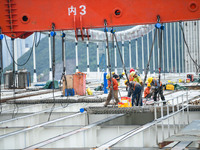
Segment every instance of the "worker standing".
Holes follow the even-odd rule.
[[[152,87],[153,85],[155,88],[155,92],[154,90],[153,97],[154,101],[158,100],[157,99],[157,94],[159,93],[163,102],[164,106],[166,104],[164,95],[163,94],[163,89],[162,82],[158,83],[160,82],[156,79],[154,79],[151,77],[148,78],[148,83],[150,83]]]
[[[114,78],[118,81],[120,81],[120,79],[119,75],[118,75],[114,72],[112,72],[113,78]]]
[[[112,97],[112,93],[114,94],[115,104],[118,104],[119,101],[118,96],[118,83],[116,79],[112,78],[113,83],[113,93],[112,91],[111,85],[110,74],[108,74],[107,73],[106,78],[108,81],[108,85],[107,89],[110,89],[107,99],[104,105],[104,107],[108,107],[107,106],[109,103]]]
[[[142,86],[138,83],[134,81],[132,81],[129,83],[129,87],[131,91],[132,99],[132,106],[135,104],[137,107],[139,104],[141,94]],[[140,105],[141,107],[142,105],[142,99]]]
[[[151,86],[149,82],[147,85],[147,86],[144,91],[144,98],[151,98],[151,97],[153,93],[151,90]]]
[[[130,73],[131,77],[135,78],[132,80],[136,82],[137,82],[141,85],[143,85],[143,83],[140,76],[137,75],[137,73],[133,72]]]
[[[120,79],[119,75],[114,72],[112,72],[113,78],[115,78],[117,80],[118,84],[119,87],[120,84]]]

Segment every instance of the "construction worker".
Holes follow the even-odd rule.
[[[132,71],[136,71],[132,68],[130,68],[130,74]]]
[[[139,76],[140,76],[139,72],[139,68],[138,67],[135,69],[135,73]]]
[[[114,72],[112,72],[113,78],[115,78],[119,83],[120,79],[119,75],[118,75]]]
[[[134,77],[130,75],[129,75],[129,82],[133,81],[134,79]],[[128,97],[132,96],[131,95],[131,91],[129,87],[128,92]],[[132,72],[136,71],[132,68],[131,67],[130,72],[131,75],[131,71]]]
[[[121,76],[120,74],[119,77],[121,80],[125,74],[125,72],[122,72]]]
[[[108,74],[107,73],[106,78],[108,81],[108,85],[107,89],[110,89],[107,99],[104,105],[104,108],[105,106],[106,108],[109,103],[112,97],[112,92],[114,94],[115,104],[118,104],[119,101],[118,96],[118,83],[116,79],[112,78],[113,84],[113,92],[111,86],[110,74]]]
[[[125,80],[124,83],[126,87],[126,91],[128,91],[128,80]]]
[[[159,80],[155,79],[151,77],[148,78],[148,83],[150,83],[150,85],[155,87],[155,91],[153,93],[153,98],[155,102],[157,99],[157,94],[159,93],[163,102],[164,106],[166,104],[164,95],[163,94],[163,89],[162,82],[159,83]]]
[[[144,98],[151,98],[152,94],[153,94],[151,90],[151,84],[149,83],[148,82],[147,86],[144,91]]]
[[[117,80],[118,84],[119,87],[120,84],[120,79],[119,75],[118,75],[114,72],[112,72],[113,78],[115,78]]]
[[[135,78],[130,75],[129,76],[129,81],[133,81],[134,79]],[[131,71],[132,72],[136,71],[132,68],[131,67],[130,72],[131,75]]]
[[[142,78],[138,76],[135,72],[132,72],[130,73],[131,77],[135,78],[132,80],[136,82],[137,82],[141,85],[143,85],[143,83],[141,79]]]
[[[134,81],[132,81],[129,83],[129,87],[131,91],[132,99],[132,106],[135,104],[137,107],[139,104],[139,102],[141,94],[142,86],[138,83]],[[142,106],[142,99],[140,105]]]

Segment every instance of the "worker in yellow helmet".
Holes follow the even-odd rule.
[[[140,76],[138,76],[136,72],[132,72],[130,73],[131,77],[134,77],[133,81],[137,82],[141,85],[143,85],[143,81],[142,81]]]
[[[147,85],[147,86],[144,91],[144,98],[151,98],[151,97],[153,93],[151,90],[151,86],[149,82]]]
[[[166,104],[164,95],[163,94],[163,89],[162,82],[160,82],[160,84],[158,79],[155,79],[151,77],[148,78],[148,83],[150,83],[150,85],[155,87],[154,94],[153,92],[153,97],[154,101],[157,101],[157,94],[159,93],[163,102],[164,106]]]
[[[120,79],[119,75],[118,75],[114,72],[112,72],[113,78],[115,78],[117,80],[118,84],[119,87],[120,84]]]
[[[121,72],[123,73],[119,75],[119,78],[122,79],[124,77],[125,73],[126,72]]]
[[[126,87],[126,91],[128,91],[128,80],[125,80],[124,83]]]
[[[113,78],[114,78],[119,82],[120,79],[119,75],[118,75],[114,72],[112,72]]]
[[[108,74],[107,73],[106,78],[108,81],[108,85],[107,89],[110,89],[107,99],[104,105],[104,107],[108,107],[107,106],[109,103],[112,97],[112,92],[111,83],[110,74]],[[118,96],[118,83],[116,79],[112,78],[113,86],[113,93],[115,101],[116,101],[115,104],[118,104],[119,101]]]

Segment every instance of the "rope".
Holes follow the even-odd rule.
[[[160,51],[159,62],[159,85],[160,83],[161,72],[161,68],[162,54],[162,39],[163,33],[163,29],[161,29],[160,34],[158,33],[158,38],[160,39],[159,44]],[[162,26],[163,28],[163,25]],[[160,35],[160,38],[159,36]]]
[[[62,34],[62,54],[63,68],[63,74],[62,72],[61,81],[64,77],[65,84],[65,88],[67,88],[67,80],[65,75],[66,67],[65,69],[65,65],[64,62],[65,64],[64,58],[65,60],[65,55],[64,48],[65,50],[64,46],[66,46],[64,44],[65,40],[64,42],[65,38],[65,34],[63,32]],[[69,104],[68,103],[65,105],[62,104],[64,103],[60,103],[63,108],[66,108]],[[68,100],[69,96],[67,93],[67,98]],[[63,96],[65,96],[64,94]]]
[[[56,105],[55,100],[55,96],[54,91],[55,93],[54,89],[55,87],[54,86],[55,72],[55,35],[54,28],[55,30],[55,25],[56,24],[52,23],[52,27],[53,37],[53,49],[52,64],[52,70],[53,82],[52,87],[53,85],[52,93],[53,91],[53,97],[54,103],[51,109],[48,119],[49,122],[50,120],[50,118],[53,111],[55,107],[55,103]]]
[[[38,42],[36,42],[35,41],[35,47],[38,47],[40,43],[41,39],[41,33],[40,31],[39,40]],[[37,31],[36,33],[36,40],[37,41]]]
[[[15,96],[15,78],[16,80],[15,76],[16,78],[15,67],[14,54],[14,39],[11,39],[12,41],[13,55],[12,59],[13,57],[13,93],[14,101],[16,101]],[[15,105],[13,111],[12,118],[14,118],[18,112],[18,107],[19,106]],[[15,112],[16,110],[16,114]]]
[[[149,71],[149,67],[152,53],[153,52],[153,48],[155,43],[155,40],[157,32],[158,29],[155,30],[155,31],[153,40],[151,49],[148,61],[147,66],[145,72],[145,77],[143,82],[144,84],[143,83],[142,88],[139,100],[139,105],[141,103],[142,99],[142,94],[144,90],[145,80],[146,82],[148,71]]]
[[[200,69],[200,65],[192,58],[189,48],[188,43],[186,41],[185,34],[183,28],[181,24],[181,22],[179,22],[180,27],[182,32],[184,42],[187,48],[187,51],[190,57],[190,58],[193,62],[197,69],[197,71]]]
[[[112,94],[111,99],[112,99],[114,95],[113,92],[114,94],[113,87],[113,83],[112,79],[111,66],[110,60],[109,49],[108,35],[107,32],[107,21],[105,18],[104,23],[104,27],[105,25],[104,31],[106,36],[107,48],[108,62],[108,64],[110,75],[111,89],[109,90],[112,90],[112,93],[111,96]]]
[[[7,49],[10,55],[14,62],[17,66],[23,66],[27,64],[31,57],[33,51],[33,47],[35,42],[35,36],[34,34],[34,38],[31,51],[29,56],[26,61],[22,64],[19,64],[15,61],[13,56],[14,56],[14,52],[12,56],[12,54],[8,45],[6,35],[5,37],[5,41]]]
[[[115,39],[118,51],[120,55],[120,57],[123,67],[123,69],[125,73],[126,77],[128,81],[129,84],[129,79],[127,74],[126,69],[122,56],[118,43],[117,38],[115,34],[115,32],[112,32],[113,35]]]
[[[3,67],[3,60],[2,53],[3,55],[2,46],[2,39],[0,39],[0,60],[1,58],[0,63],[0,115],[2,111],[2,101],[1,97],[2,96],[1,93],[2,95],[1,90],[2,81],[1,83],[2,79]],[[0,29],[0,35],[2,32],[0,27]]]

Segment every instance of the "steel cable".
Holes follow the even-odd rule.
[[[190,58],[193,62],[197,69],[197,71],[200,69],[200,65],[192,58],[189,48],[188,43],[186,41],[185,34],[183,28],[181,24],[181,22],[179,22],[180,27],[182,32],[184,42],[187,48],[187,51],[190,57]]]
[[[14,54],[12,56],[12,54],[8,45],[7,40],[5,35],[5,41],[7,49],[11,57],[14,61],[14,63],[18,66],[23,66],[27,64],[30,59],[33,52],[33,47],[35,43],[35,36],[34,34],[34,38],[31,51],[29,57],[27,59],[23,64],[19,64],[15,61],[13,56]]]

